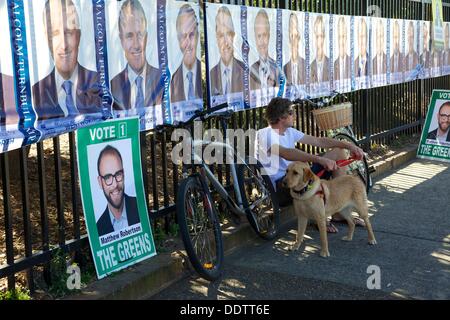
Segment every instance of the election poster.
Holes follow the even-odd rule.
[[[244,78],[245,66],[243,60],[242,52],[241,17],[241,10],[239,6],[233,6],[208,3],[206,7],[207,30],[208,40],[208,54],[207,65],[208,67],[210,104],[212,107],[224,103],[228,103],[233,110],[237,111],[245,108],[244,99]]]
[[[305,31],[305,13],[296,11],[282,10],[282,14],[283,46],[283,73],[285,81],[285,97],[291,100],[302,99],[307,96],[306,89],[306,54]]]
[[[243,40],[248,42],[250,48],[248,57],[249,73],[250,101],[250,107],[255,107],[266,106],[272,98],[277,96],[280,85],[280,69],[277,63],[277,11],[272,9],[247,7],[247,37]]]
[[[28,41],[29,74],[34,111],[36,116],[35,128],[42,134],[41,138],[47,138],[97,122],[108,116],[110,104],[103,101],[102,76],[97,68],[96,35],[97,22],[94,29],[94,10],[92,1],[84,0],[24,0]],[[95,9],[102,8],[102,5],[97,5]]]
[[[405,44],[404,37],[405,39],[404,21],[400,19],[389,19],[390,32],[389,30],[390,37],[390,41],[388,46],[390,55],[389,60],[390,63],[388,75],[389,74],[388,84],[397,84],[405,81],[404,75],[405,77]]]
[[[422,158],[450,162],[450,90],[433,90],[433,92],[430,103],[424,127],[422,132],[421,139],[417,153],[417,157]]]
[[[371,39],[372,41],[371,48],[371,63],[372,87],[385,86],[387,83],[388,59],[388,49],[387,45],[388,35],[387,31],[388,31],[387,19],[379,18],[371,18],[371,25],[372,35]]]
[[[23,140],[23,135],[19,130],[19,115],[16,109],[16,103],[14,73],[15,71],[12,64],[12,57],[10,37],[10,25],[8,15],[7,0],[0,0],[0,31],[0,46],[3,50],[0,50],[0,152],[6,152],[21,147]]]
[[[159,19],[161,13],[158,9],[160,1],[151,2],[135,0],[136,1],[109,1],[107,5],[106,29],[108,36],[108,64],[110,80],[109,86],[114,101],[112,107],[113,116],[121,118],[138,115],[140,119],[140,130],[148,130],[164,122],[163,103],[169,97],[165,90],[165,82],[169,82],[169,74],[161,72],[160,60],[167,61],[167,51],[165,47],[166,39],[163,39],[162,44],[165,49],[160,52],[160,44],[157,31],[165,27],[165,19]],[[165,5],[163,11],[162,18],[165,14]]]
[[[442,0],[432,0],[432,22],[433,36],[432,41],[433,49],[440,51],[444,48],[444,17]]]
[[[406,36],[405,39],[405,81],[411,81],[416,79],[419,75],[421,68],[419,52],[419,25],[420,25],[419,21],[411,20],[404,20]]]
[[[200,28],[201,23],[199,5],[194,3],[179,1],[168,0],[166,4],[166,12],[167,26],[166,33],[169,40],[167,43],[168,57],[168,67],[171,76],[170,85],[170,102],[172,114],[172,121],[183,121],[189,119],[194,114],[196,110],[203,109],[202,65],[201,59]]]
[[[88,127],[81,128],[77,132],[77,151],[81,193],[84,213],[90,245],[98,278],[100,279],[114,272],[156,255],[156,251],[148,214],[142,176],[139,134],[139,117],[130,117],[126,119],[118,118]]]
[[[356,30],[352,34],[352,46],[354,49],[354,58],[353,69],[354,79],[352,82],[352,90],[366,89],[370,87],[370,82],[369,73],[371,62],[370,64],[369,37],[369,28],[368,17],[354,17],[352,22],[353,26],[353,30]]]
[[[332,30],[333,40],[332,42],[333,46],[331,51],[333,64],[333,89],[339,92],[351,92],[351,86],[352,71],[351,54],[351,17],[342,15],[333,15],[333,26]]]
[[[309,74],[310,96],[315,97],[329,95],[331,90],[330,71],[330,16],[326,14],[317,14],[309,13],[309,43],[310,41],[309,50],[310,71]]]
[[[450,22],[445,22],[444,33],[444,40],[443,59],[443,63],[442,61],[443,67],[443,75],[449,75],[450,73]]]
[[[431,75],[430,70],[431,68],[432,54],[431,50],[430,23],[429,21],[420,21],[420,49],[419,49],[421,69],[419,76],[420,79],[428,79]]]

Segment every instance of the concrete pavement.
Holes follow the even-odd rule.
[[[285,225],[278,239],[270,242],[255,239],[226,257],[224,274],[218,281],[210,283],[192,275],[181,280],[152,297],[152,299],[409,299],[450,299],[450,165],[417,159],[379,176],[369,197],[371,218],[378,246],[368,246],[366,229],[357,228],[352,243],[339,240],[346,233],[347,225],[338,225],[339,233],[329,235],[330,258],[324,259],[319,256],[319,232],[313,228],[308,228],[306,241],[296,253],[288,250],[288,245],[295,239],[296,221]],[[374,273],[367,270],[378,267],[380,272],[380,290],[367,290],[368,278]]]

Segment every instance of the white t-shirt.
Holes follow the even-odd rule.
[[[261,162],[265,169],[266,173],[270,178],[275,187],[275,182],[284,176],[287,168],[291,161],[286,160],[277,155],[272,155],[270,148],[274,145],[278,145],[287,148],[295,148],[295,144],[304,137],[304,133],[291,127],[286,130],[283,135],[280,135],[277,130],[272,129],[271,126],[258,130],[256,137],[255,158]]]

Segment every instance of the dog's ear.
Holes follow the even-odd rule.
[[[303,182],[307,182],[313,178],[313,174],[310,168],[304,168],[303,171]]]

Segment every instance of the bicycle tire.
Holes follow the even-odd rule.
[[[252,158],[252,163],[248,157],[246,160],[247,165],[243,164],[238,165],[237,172],[238,174],[239,186],[243,199],[243,204],[246,209],[247,207],[247,218],[251,226],[258,236],[266,240],[272,240],[277,236],[278,232],[280,216],[280,211],[278,201],[270,178],[262,172],[263,167],[256,159]],[[254,195],[256,185],[266,190],[264,191],[268,193],[267,201],[262,202],[263,207],[258,206],[251,209],[251,206],[256,202],[253,200],[259,200],[260,198],[254,199],[250,198]],[[260,189],[255,191],[261,193]]]
[[[368,165],[366,156],[364,156],[362,160],[356,160],[352,163],[347,166],[353,175],[356,171],[356,173],[361,179],[365,185],[367,194],[369,193],[371,185],[371,179]],[[351,143],[357,146],[359,146],[356,140],[351,136],[345,133],[338,133],[334,138],[339,140],[343,140]]]
[[[203,278],[210,281],[216,280],[221,276],[224,256],[223,247],[223,242],[220,223],[217,216],[209,189],[202,183],[200,175],[192,175],[181,182],[177,195],[176,208],[176,213],[181,234],[184,245],[191,264],[197,273]]]

